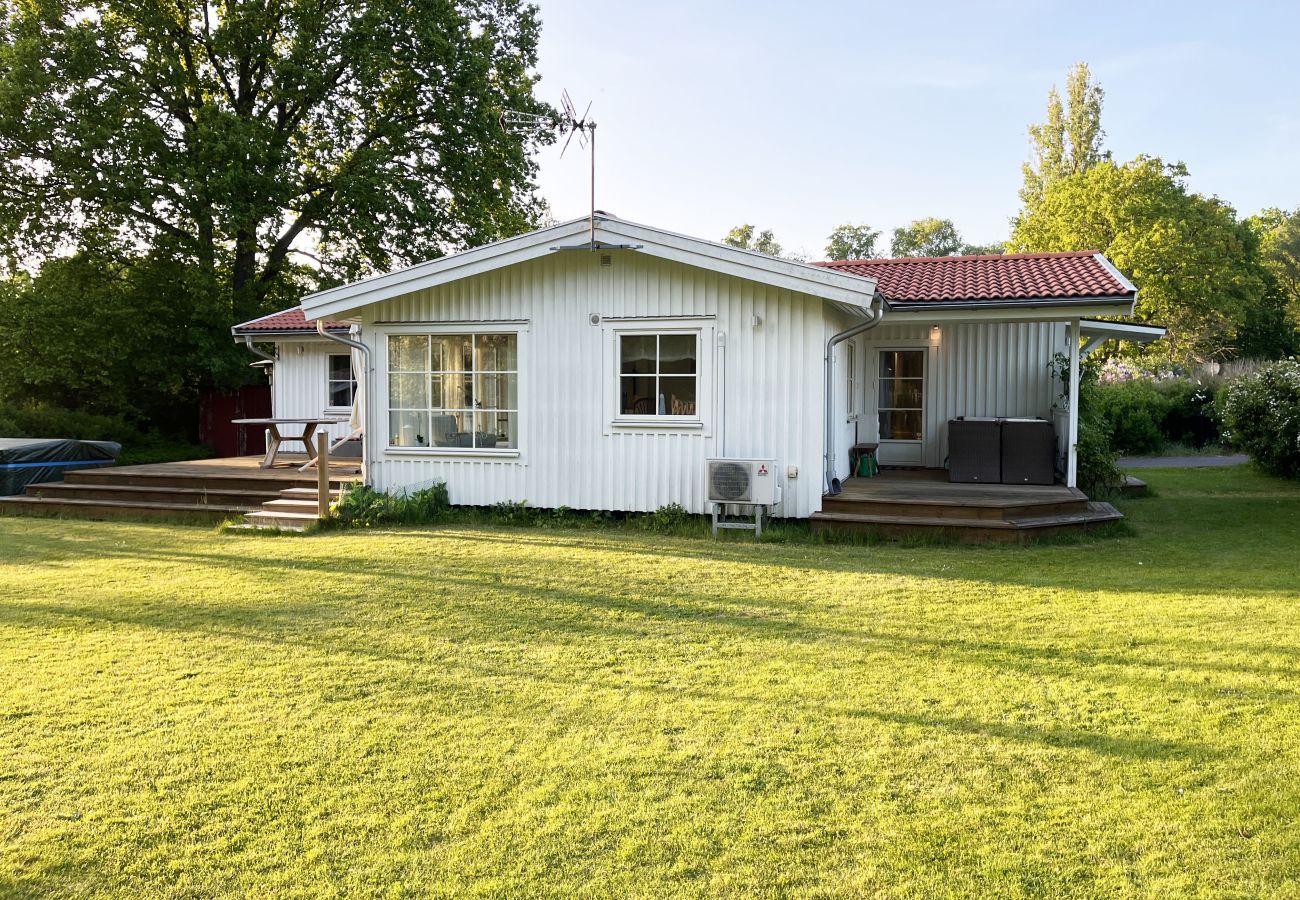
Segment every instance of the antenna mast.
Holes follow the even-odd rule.
[[[590,143],[590,189],[589,244],[591,251],[596,249],[595,230],[594,226],[596,181],[595,140],[596,123],[588,116],[593,103],[589,102],[581,117],[576,113],[576,109],[566,88],[562,93],[560,114],[540,115],[507,109],[502,111],[499,121],[504,132],[515,134],[524,134],[542,130],[546,130],[558,133],[568,132],[560,154],[562,158],[574,136],[578,136],[578,144],[585,150]]]

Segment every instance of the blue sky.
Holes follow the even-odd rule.
[[[543,23],[539,95],[554,104],[565,87],[598,123],[597,206],[623,217],[714,240],[745,220],[773,230],[786,247],[820,258],[828,232],[841,222],[869,223],[883,232],[929,214],[953,219],[968,241],[981,243],[1005,238],[1029,148],[1026,126],[1043,118],[1047,92],[1076,60],[1086,60],[1105,91],[1106,146],[1121,160],[1146,152],[1187,163],[1194,191],[1218,195],[1247,216],[1265,206],[1300,207],[1300,3],[943,3],[634,3],[539,0]],[[587,158],[574,145],[561,160],[558,147],[541,152],[541,188],[559,220],[587,214]]]

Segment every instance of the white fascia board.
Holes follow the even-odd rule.
[[[919,307],[909,304],[900,304],[889,307],[887,316],[890,323],[925,322],[933,324],[973,322],[1017,322],[1070,321],[1081,318],[1132,314],[1132,301],[1125,299],[1121,301],[1090,301],[1064,305],[1047,300],[1040,304],[1022,302],[1004,305],[989,304],[983,307],[977,304],[959,308],[941,305]]]
[[[1135,297],[1138,289],[1130,280],[1101,253],[1095,253],[1094,257],[1104,268],[1124,286],[1126,290],[1132,292]]]
[[[1141,324],[1083,319],[1081,323],[1081,334],[1086,337],[1091,337],[1129,341],[1137,343],[1149,343],[1163,337],[1167,332],[1166,327]]]
[[[595,238],[598,243],[632,245],[637,252],[846,304],[862,310],[869,308],[876,284],[874,279],[840,273],[613,219],[597,216]],[[427,288],[534,259],[552,252],[584,252],[580,249],[556,250],[570,241],[585,242],[589,235],[589,219],[575,220],[391,273],[309,295],[302,300],[303,311],[309,319],[333,316]]]
[[[310,319],[332,316],[434,286],[546,255],[556,243],[588,233],[588,218],[560,224],[392,272],[311,294],[303,298],[301,305],[305,315]]]

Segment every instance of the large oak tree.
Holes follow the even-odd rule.
[[[301,251],[317,257],[324,277],[351,277],[526,230],[539,215],[531,151],[546,135],[506,135],[497,124],[502,108],[547,112],[533,96],[538,28],[536,7],[511,0],[172,0],[4,0],[0,5],[0,237],[14,258],[37,262],[72,247],[129,256],[147,253],[182,261],[195,276],[188,289],[224,306],[233,320],[253,316]]]

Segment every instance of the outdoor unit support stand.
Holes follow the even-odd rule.
[[[729,529],[754,530],[756,538],[761,537],[763,528],[763,519],[766,506],[761,504],[749,504],[737,503],[727,504],[716,502],[711,505],[712,527],[712,535],[716,539],[719,529]],[[743,506],[750,506],[753,510],[754,522],[723,518],[724,510],[726,505]]]

